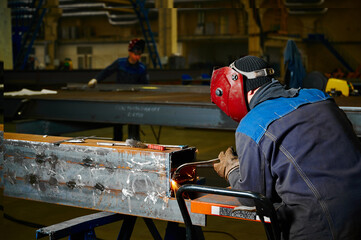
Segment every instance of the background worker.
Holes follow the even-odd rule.
[[[211,83],[211,99],[216,105],[239,124],[235,134],[237,157],[230,148],[219,154],[220,163],[214,165],[215,171],[222,177],[226,178],[234,189],[254,191],[263,194],[273,202],[280,221],[283,239],[361,239],[361,144],[345,114],[326,93],[316,89],[286,89],[276,80],[272,78],[273,71],[265,60],[252,56],[247,56],[237,60],[228,67],[224,67],[213,71]],[[254,205],[251,201],[241,200],[243,205]]]
[[[113,63],[100,72],[92,79],[88,83],[88,87],[95,87],[97,83],[102,81],[116,72],[117,76],[116,79],[117,83],[128,84],[149,84],[149,79],[146,67],[143,63],[140,62],[141,55],[144,51],[145,45],[145,41],[141,39],[133,39],[129,42],[128,49],[128,57],[120,58],[116,59]],[[140,140],[140,135],[139,133],[140,129],[139,125],[134,125],[128,124],[128,137],[138,140]],[[123,140],[122,137],[123,133],[122,131],[123,125],[114,125],[114,140]]]

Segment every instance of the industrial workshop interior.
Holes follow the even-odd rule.
[[[34,239],[177,239],[246,239],[251,240],[280,239],[276,210],[269,199],[259,193],[245,193],[232,189],[227,179],[218,175],[214,168],[221,152],[230,147],[236,149],[235,134],[238,124],[212,102],[210,89],[213,72],[245,56],[256,56],[268,62],[273,75],[285,88],[318,89],[328,94],[346,115],[354,130],[357,140],[361,141],[361,2],[356,0],[98,0],[1,0],[0,5],[1,132],[0,183],[0,238],[5,240]],[[141,67],[147,82],[131,82],[131,73],[125,72],[132,57],[137,58],[136,63]],[[238,199],[245,196],[253,198],[255,207],[244,207]],[[119,74],[110,71],[110,66],[120,69],[125,80],[119,80]],[[121,59],[128,62],[123,67]]]

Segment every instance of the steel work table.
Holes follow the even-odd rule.
[[[132,124],[187,127],[209,129],[214,129],[233,130],[237,128],[237,123],[224,114],[217,106],[210,101],[209,86],[187,86],[165,85],[149,85],[145,86],[135,85],[123,85],[105,84],[94,89],[86,89],[81,87],[73,88],[68,88],[68,90],[59,90],[57,94],[28,96],[4,97],[5,117],[9,119],[33,119],[55,121],[62,121],[96,123],[115,124]],[[343,109],[353,124],[357,134],[361,137],[361,96],[355,97],[339,97],[335,98],[336,103]]]
[[[97,91],[97,89],[88,91],[70,90],[60,90],[57,94],[29,96],[5,97],[4,101],[5,105],[5,117],[12,119],[16,118],[21,119],[34,119],[64,121],[118,124],[138,124],[168,126],[175,126],[212,129],[235,129],[238,124],[224,114],[218,107],[210,102],[209,87],[203,86],[192,87],[180,86],[165,86],[163,88],[147,86],[147,89],[128,89],[117,91]]]

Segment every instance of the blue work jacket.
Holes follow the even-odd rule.
[[[286,98],[282,97],[267,100],[258,104],[242,119],[235,133],[237,151],[240,167],[229,174],[228,178],[232,188],[262,193],[274,203],[281,225],[283,239],[315,239],[319,240],[328,239],[361,239],[361,144],[355,133],[351,124],[344,113],[327,94],[315,89],[301,89],[296,97]],[[241,201],[248,206],[251,202]]]
[[[118,74],[117,75],[116,79],[117,83],[130,84],[148,84],[149,80],[146,67],[143,63],[139,62],[135,64],[131,64],[128,62],[128,58],[119,58],[116,60],[110,65],[96,75],[95,78],[99,82],[100,82],[114,73]]]

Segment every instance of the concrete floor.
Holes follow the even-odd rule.
[[[4,197],[1,188],[0,203],[3,209],[0,213],[0,225],[1,239],[10,240],[35,239],[36,226],[32,227],[26,226],[17,222],[9,220],[9,216],[16,219],[40,225],[48,226],[77,217],[97,212],[92,210],[45,203],[28,200]],[[220,151],[226,150],[230,146],[234,146],[234,131],[205,130],[170,127],[161,127],[160,143],[167,144],[185,144],[196,147],[198,150],[197,160],[203,160],[212,159],[217,157]],[[233,219],[220,217],[207,216],[207,226],[202,228],[206,240],[220,239],[224,240],[233,239],[247,239],[251,240],[266,239],[263,227],[261,223]],[[108,240],[116,239],[120,229],[122,222],[121,221],[96,228],[95,231],[98,239],[104,239]],[[216,174],[213,169],[199,169],[199,175],[206,178],[206,185],[215,186],[226,187],[227,183]],[[135,240],[144,239],[153,239],[142,219],[138,217],[131,239]],[[112,137],[112,128],[105,128],[68,134],[65,136],[87,136],[94,135],[104,137]],[[156,141],[150,126],[141,126],[142,133],[141,140],[146,142],[155,143]],[[164,236],[167,223],[165,221],[153,220],[161,236]],[[158,132],[158,126],[154,129]],[[125,127],[124,133],[128,132]]]

